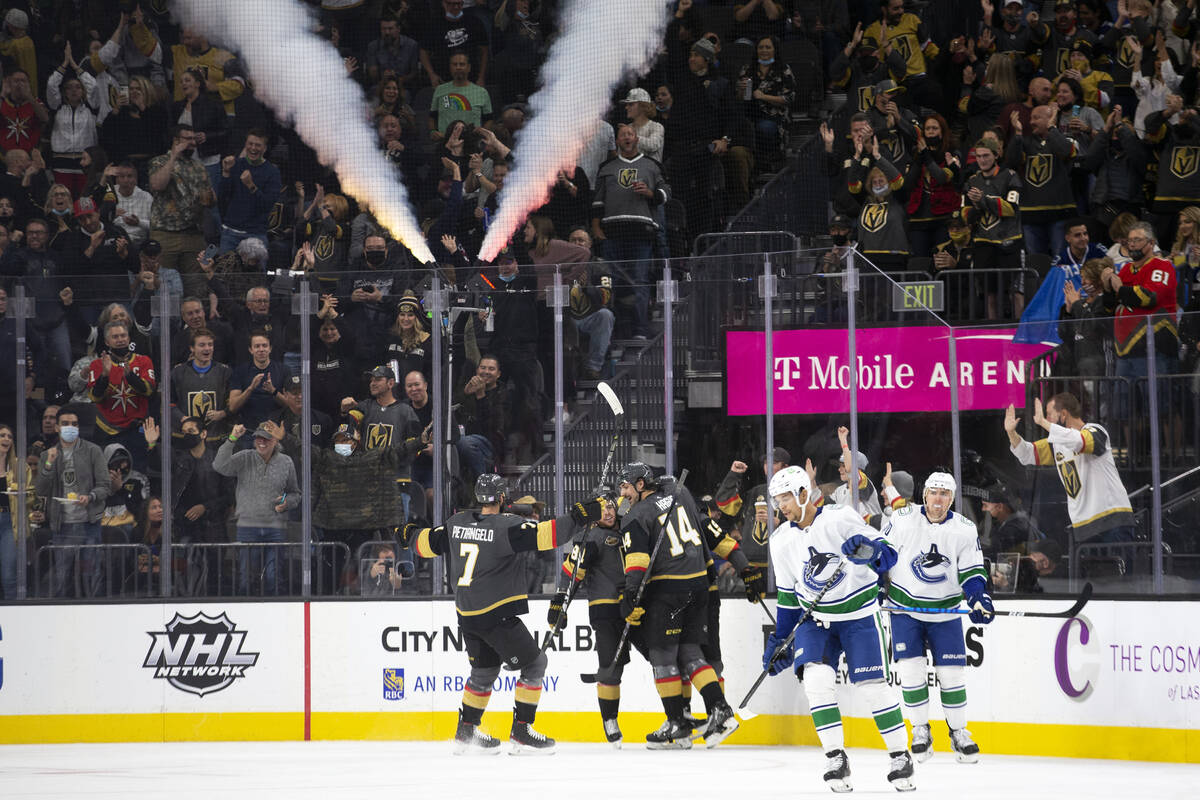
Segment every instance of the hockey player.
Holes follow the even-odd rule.
[[[914,790],[912,757],[906,748],[906,734],[899,702],[888,684],[888,666],[883,629],[877,612],[878,578],[896,562],[896,551],[850,507],[815,506],[816,493],[805,470],[792,466],[776,474],[768,490],[786,520],[771,534],[770,547],[778,588],[778,610],[776,631],[769,636],[763,659],[764,669],[775,675],[791,666],[804,669],[804,687],[817,733],[828,760],[824,780],[835,793],[852,790],[841,719],[835,691],[837,660],[845,653],[850,682],[870,707],[891,759],[888,780],[899,791]],[[775,652],[795,628],[795,641],[775,659]],[[796,628],[807,609],[813,614]]]
[[[924,481],[923,505],[910,505],[895,510],[883,535],[897,549],[898,559],[889,571],[890,583],[887,596],[899,605],[955,609],[964,597],[971,608],[970,620],[978,625],[991,622],[993,607],[987,588],[981,550],[975,524],[950,510],[956,491],[956,480],[946,470],[937,470]],[[949,614],[892,612],[893,657],[901,680],[905,716],[912,726],[912,752],[919,762],[932,756],[926,659],[926,648],[931,652],[953,749],[959,763],[976,763],[979,749],[966,729],[965,646],[961,617]]]
[[[621,473],[619,491],[631,506],[620,523],[625,556],[621,616],[632,626],[641,626],[642,639],[649,651],[656,687],[668,719],[657,731],[646,735],[649,749],[690,749],[691,728],[683,718],[681,666],[711,711],[703,735],[707,749],[717,746],[739,726],[725,698],[716,673],[700,651],[706,635],[708,581],[706,565],[707,557],[695,508],[660,490],[657,479],[648,465],[634,462]],[[646,586],[639,605],[634,602],[644,581]]]
[[[579,581],[587,596],[590,625],[595,632],[599,668],[597,674],[597,697],[606,740],[619,749],[623,740],[618,721],[620,685],[624,667],[629,661],[628,649],[624,651],[617,663],[613,664],[624,622],[620,615],[620,596],[624,583],[624,567],[615,494],[605,494],[602,512],[595,522],[577,535],[564,561],[562,569],[569,580]],[[550,626],[564,626],[566,618],[561,612],[566,602],[567,591],[563,588],[553,597],[547,617]],[[645,654],[635,628],[631,632],[630,643]]]
[[[432,529],[408,522],[401,531],[403,547],[414,546],[419,557],[447,556],[458,616],[471,667],[464,691],[455,740],[457,753],[497,753],[500,742],[478,728],[503,661],[520,668],[510,740],[513,755],[553,754],[555,741],[532,728],[548,659],[518,616],[528,611],[524,567],[514,554],[534,550],[552,550],[557,546],[559,527],[569,525],[570,518],[581,524],[600,516],[600,501],[594,500],[573,506],[571,517],[537,522],[500,512],[506,501],[505,483],[499,475],[486,472],[475,481],[475,496],[482,509],[457,512],[442,525]]]

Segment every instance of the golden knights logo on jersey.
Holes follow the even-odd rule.
[[[1117,53],[1117,61],[1121,66],[1132,69],[1135,65],[1136,59],[1130,43],[1130,37],[1123,37],[1120,41]]]
[[[388,447],[392,444],[393,425],[384,423],[373,423],[368,426],[366,441],[366,449],[370,450]]]
[[[1060,75],[1070,67],[1070,47],[1057,48],[1056,55],[1056,61],[1057,65],[1055,73]]]
[[[925,583],[932,584],[944,582],[948,577],[948,569],[951,565],[950,559],[939,552],[936,543],[931,543],[929,551],[918,555],[910,564],[912,572],[917,579]]]
[[[638,172],[637,168],[631,167],[627,167],[619,170],[618,175],[618,184],[624,188],[631,188],[633,184],[638,181]]]
[[[891,43],[901,54],[906,63],[910,60],[914,51],[914,37],[907,35],[901,35],[891,39]]]
[[[901,160],[907,153],[905,145],[902,139],[897,135],[893,135],[879,140],[883,150],[890,160],[894,162]]]
[[[1053,175],[1053,157],[1049,154],[1036,154],[1027,157],[1026,166],[1026,180],[1031,186],[1038,187],[1045,185]]]
[[[864,230],[874,233],[882,229],[887,223],[888,208],[887,204],[875,203],[868,203],[864,207],[860,216],[860,221]]]
[[[189,392],[187,396],[187,416],[195,417],[202,420],[205,419],[207,411],[217,411],[216,398],[216,392],[204,390]]]
[[[1186,179],[1195,173],[1200,162],[1200,147],[1192,146],[1176,146],[1172,151],[1170,166],[1172,174],[1181,179]]]
[[[334,240],[332,236],[324,234],[319,236],[316,244],[313,249],[314,254],[318,260],[327,260],[333,256]]]
[[[1082,487],[1081,479],[1079,474],[1078,469],[1073,460],[1069,461],[1065,460],[1061,453],[1056,453],[1055,456],[1057,469],[1060,475],[1065,490],[1069,497],[1074,498],[1078,496]]]
[[[872,103],[873,99],[873,90],[871,85],[863,85],[858,88],[858,111],[866,111]]]

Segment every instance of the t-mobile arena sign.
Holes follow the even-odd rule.
[[[949,330],[933,326],[859,329],[857,333],[858,409],[863,412],[950,411]],[[781,414],[845,413],[849,410],[849,384],[848,333],[846,329],[776,330],[773,340],[774,413]],[[1001,409],[1012,403],[1023,406],[1027,362],[1049,349],[1049,345],[1013,343],[1013,328],[959,330],[956,335],[959,379],[959,408],[965,410]],[[764,360],[766,335],[761,331],[731,331],[727,333],[726,368],[727,402],[729,415],[756,415],[765,413]]]

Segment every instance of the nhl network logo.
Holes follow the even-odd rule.
[[[224,612],[214,618],[202,613],[186,618],[177,612],[162,632],[147,632],[153,639],[142,667],[153,669],[155,678],[165,679],[178,690],[202,696],[219,691],[231,685],[235,679],[245,677],[245,671],[256,664],[259,653],[243,651],[246,631],[237,631],[235,625]]]

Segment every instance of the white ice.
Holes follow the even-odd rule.
[[[721,746],[713,750],[653,752],[628,744],[619,752],[600,744],[560,744],[557,754],[547,757],[454,757],[447,742],[371,742],[187,743],[95,745],[17,745],[0,747],[0,799],[102,798],[192,800],[322,800],[370,797],[511,800],[630,800],[670,796],[714,800],[734,797],[754,800],[832,797],[820,779],[825,759],[814,747]],[[985,755],[976,765],[959,765],[946,753],[937,753],[929,762],[917,765],[917,791],[905,797],[981,800],[1061,800],[1077,798],[1195,798],[1200,781],[1200,765]],[[854,796],[899,796],[886,782],[887,756],[880,750],[850,750]]]

